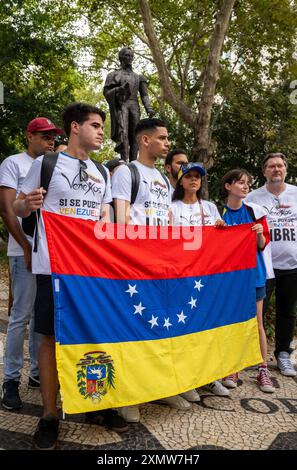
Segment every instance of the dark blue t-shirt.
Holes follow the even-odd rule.
[[[254,222],[252,215],[248,211],[245,205],[243,203],[241,208],[236,210],[232,209],[225,205],[224,208],[222,217],[228,226],[238,225],[241,224]],[[257,249],[257,270],[256,283],[256,287],[264,287],[266,283],[266,270],[264,260],[261,252]]]

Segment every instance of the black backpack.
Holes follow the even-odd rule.
[[[128,163],[127,165],[131,173],[131,194],[130,205],[134,204],[135,201],[137,196],[140,184],[140,174],[138,168],[132,163]],[[166,184],[167,188],[170,194],[170,188],[168,178],[161,172],[160,172]]]
[[[44,155],[41,167],[40,180],[40,187],[42,187],[47,191],[51,180],[54,169],[56,165],[59,154],[59,152],[49,152]],[[24,233],[32,237],[34,233],[37,222],[40,216],[40,210],[32,212],[28,217],[22,219],[22,228]],[[92,161],[96,166],[98,170],[104,178],[105,184],[107,183],[107,173],[105,169],[102,164],[92,159]],[[37,251],[37,229],[35,233],[34,247],[34,251]]]

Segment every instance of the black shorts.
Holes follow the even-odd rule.
[[[45,335],[54,335],[54,303],[52,283],[52,279],[50,275],[36,275],[37,286],[37,290],[34,309],[35,315],[35,332]]]

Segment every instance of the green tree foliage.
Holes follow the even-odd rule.
[[[297,175],[296,146],[297,105],[290,102],[290,83],[297,78],[296,44],[297,20],[297,2],[288,0],[236,0],[220,64],[220,72],[210,130],[213,153],[213,166],[210,170],[210,195],[218,199],[219,181],[223,173],[232,167],[245,166],[261,181],[261,169],[260,162],[265,152],[273,150],[283,151],[290,157],[292,182]],[[165,3],[149,0],[158,39],[175,92],[196,114],[199,107],[210,39],[212,34],[217,13],[223,1],[213,1],[169,0]],[[85,0],[77,2],[90,22],[91,34],[88,42],[94,36],[93,47],[95,58],[94,67],[104,71],[117,67],[117,51],[124,46],[131,46],[136,54],[136,68],[150,78],[150,93],[161,116],[168,121],[173,145],[184,146],[191,153],[194,142],[193,129],[165,101],[160,90],[160,80],[144,32],[137,0],[110,1],[94,0]]]
[[[135,52],[134,69],[149,78],[149,92],[157,114],[168,122],[172,144],[185,147],[191,156],[194,143],[194,129],[168,104],[161,90],[159,77],[144,30],[138,0],[66,0],[62,2],[55,0],[3,0],[0,5],[0,77],[5,87],[5,105],[0,107],[0,157],[18,150],[24,145],[23,132],[28,120],[37,115],[46,115],[59,123],[60,109],[72,99],[83,99],[108,109],[101,94],[106,72],[118,67],[118,50],[124,46],[131,46]],[[218,198],[219,180],[224,172],[233,166],[245,166],[255,175],[260,176],[260,161],[266,151],[279,150],[289,155],[292,178],[296,178],[296,133],[297,105],[290,101],[291,82],[297,79],[296,43],[297,17],[297,0],[236,0],[225,40],[209,133],[211,141],[213,165],[209,172],[211,196]],[[165,3],[155,0],[149,0],[153,23],[174,91],[190,110],[197,115],[202,94],[210,42],[218,13],[224,0],[169,0]],[[112,144],[107,138],[104,150],[98,158],[105,159],[113,156]],[[109,116],[105,126],[109,135]]]
[[[74,91],[82,80],[75,62],[78,41],[70,28],[71,22],[69,18],[66,2],[59,2],[55,0],[29,0],[21,1],[5,0],[0,3],[0,79],[4,86],[4,105],[0,105],[0,159],[12,153],[20,151],[25,145],[24,131],[29,120],[39,115],[49,117],[59,124],[61,108],[66,104],[74,100]]]

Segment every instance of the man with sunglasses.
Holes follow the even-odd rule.
[[[55,137],[63,133],[62,129],[57,128],[54,123],[44,117],[37,117],[29,122],[26,130],[27,148],[24,152],[7,157],[0,166],[0,214],[9,233],[8,254],[13,302],[11,308],[7,331],[4,359],[4,372],[1,402],[2,406],[9,410],[15,410],[22,407],[22,401],[19,394],[19,386],[23,364],[23,351],[26,329],[29,321],[29,338],[30,372],[28,384],[29,388],[39,388],[38,354],[40,335],[34,332],[34,326],[33,311],[36,292],[36,277],[31,271],[31,248],[32,240],[30,236],[26,236],[18,219],[13,211],[13,203],[21,190],[24,179],[32,164],[40,155],[53,150]]]
[[[82,103],[72,103],[65,108],[62,115],[65,133],[69,139],[67,148],[59,154],[46,194],[44,189],[40,187],[40,174],[43,157],[38,158],[32,166],[23,184],[22,190],[14,206],[15,212],[22,217],[27,217],[31,212],[41,208],[48,211],[76,218],[96,220],[102,219],[107,220],[111,198],[110,179],[106,168],[106,182],[96,165],[88,156],[89,152],[100,149],[103,142],[103,132],[105,117],[105,113],[96,107]],[[35,308],[35,328],[42,336],[39,359],[41,390],[44,407],[44,411],[33,439],[35,447],[39,449],[53,449],[57,443],[59,421],[56,403],[58,388],[58,381],[55,354],[54,321],[54,307],[49,258],[44,227],[41,213],[38,226],[39,234],[38,251],[33,253],[32,262],[33,272],[37,274],[37,292]],[[87,415],[87,419],[98,424],[103,424],[116,431],[121,432],[128,429],[123,419],[113,410],[104,410]]]
[[[266,210],[268,223],[270,227],[272,260],[275,278],[267,280],[266,288],[267,294],[264,304],[264,311],[266,310],[273,291],[275,289],[276,320],[275,327],[275,355],[280,372],[285,376],[296,377],[296,371],[290,359],[290,355],[292,351],[291,342],[293,340],[296,321],[297,293],[297,187],[285,182],[288,166],[288,161],[283,153],[268,153],[262,163],[262,169],[266,180],[266,184],[248,195],[246,199],[261,206]]]

